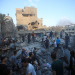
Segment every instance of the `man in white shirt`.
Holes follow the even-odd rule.
[[[51,33],[47,33],[48,39],[50,34]]]
[[[57,44],[55,40],[54,41],[54,50],[58,49],[57,48]]]
[[[25,68],[24,73],[27,75],[36,75],[36,73],[32,64],[28,63],[28,60],[26,59],[24,59],[23,58],[22,63]]]
[[[45,39],[43,41],[45,42],[47,37],[45,34],[43,38]]]

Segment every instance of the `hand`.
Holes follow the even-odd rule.
[[[29,52],[31,51],[27,51],[25,52]]]
[[[26,58],[30,58],[28,57],[30,56],[26,57]]]
[[[37,67],[39,68],[38,64]]]

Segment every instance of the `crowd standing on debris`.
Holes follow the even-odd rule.
[[[19,62],[16,57],[17,53],[17,51],[12,52],[15,54],[12,56],[12,63],[11,61],[12,65],[12,69],[9,69],[7,65],[5,64],[8,60],[6,56],[2,56],[0,53],[1,62],[0,67],[0,75],[12,75],[15,70],[15,66],[16,67],[18,68],[16,69],[21,71],[22,68],[23,70],[23,71],[22,75],[36,75],[36,69],[34,68],[34,64],[38,67],[36,68],[40,68],[41,64],[40,66],[40,62],[37,56],[36,57],[36,53],[38,50],[35,46],[33,52],[28,51],[25,50],[25,48],[22,48],[22,50],[20,59],[21,65],[21,69],[19,66]],[[58,50],[60,46],[61,39],[59,39],[59,38],[58,36],[56,40],[54,40],[53,39],[53,33],[52,31],[50,32],[45,33],[47,34],[39,33],[39,37],[42,41],[42,43],[41,43],[46,50],[48,52],[50,45],[49,45],[52,40],[54,41],[53,42],[53,46],[54,48],[53,50],[55,51],[51,52],[51,57],[53,61],[53,64],[52,62],[51,66],[53,73],[53,75],[64,75],[63,70],[63,61],[59,59],[57,59],[56,54],[56,50]],[[8,48],[8,46],[12,43],[16,43],[14,42],[19,41],[18,38],[15,38],[7,37],[3,39],[1,39],[2,41],[0,45],[1,48],[0,51],[3,50],[5,55],[7,55],[7,50],[11,48]],[[70,54],[71,54],[70,59],[69,71],[70,75],[75,75],[75,52],[73,51],[71,51]],[[35,33],[33,32],[31,35],[30,33],[26,35],[22,35],[22,37],[21,37],[23,42],[25,42],[26,37],[27,35],[28,43],[29,44],[31,44],[32,40],[33,42],[34,43],[37,37]],[[68,44],[70,39],[67,33],[65,36],[65,47],[68,48]],[[62,37],[62,30],[60,33],[60,38],[63,38]],[[27,56],[27,53],[29,52],[29,56]],[[56,36],[58,34],[55,34],[55,38]],[[37,64],[36,62],[37,59]]]

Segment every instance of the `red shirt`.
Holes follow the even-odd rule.
[[[30,34],[33,36],[31,37],[34,37],[34,33]]]

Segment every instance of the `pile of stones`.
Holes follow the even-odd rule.
[[[25,47],[26,50],[30,50],[30,51],[33,51],[33,48],[36,47],[39,50],[36,52],[37,57],[39,59],[40,62],[40,67],[39,68],[36,68],[36,66],[34,66],[35,67],[36,73],[37,75],[52,75],[51,63],[53,62],[51,57],[51,52],[53,52],[53,46],[51,46],[53,44],[52,42],[50,43],[50,47],[48,52],[47,53],[45,48],[41,46],[41,43],[37,42],[31,44],[33,44],[28,45]],[[70,56],[70,55],[67,55],[67,54],[71,54],[69,53],[69,50],[67,50],[62,48],[62,45],[60,46],[60,49],[58,49],[58,51],[56,52],[57,53],[57,59],[59,59],[60,58],[63,62],[64,63],[64,67],[68,67],[69,66],[69,63],[68,63],[69,62],[68,60],[69,60],[68,56]],[[20,50],[18,52],[17,58],[20,61],[20,55],[22,50]],[[67,69],[64,69],[64,75],[67,75],[69,71]],[[18,72],[18,71],[14,73],[14,75],[21,75],[22,72]],[[11,52],[11,54],[9,54],[9,57],[11,59],[10,55],[11,56],[11,54],[14,54]],[[63,51],[64,51],[64,54],[63,54]],[[63,44],[62,42],[61,44]],[[68,53],[66,54],[66,53]],[[29,53],[28,54],[29,54]],[[67,56],[66,55],[67,55]],[[37,62],[37,61],[36,61]]]

